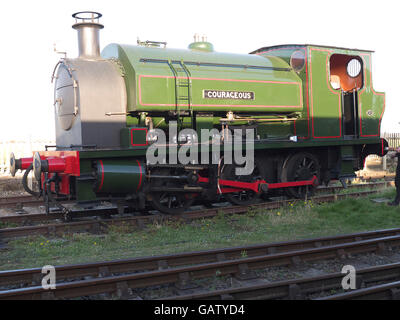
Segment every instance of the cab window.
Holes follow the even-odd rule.
[[[363,86],[363,64],[362,59],[358,56],[354,56],[339,54],[333,54],[330,59],[330,80],[332,87],[336,90],[341,90],[347,92],[361,89]]]

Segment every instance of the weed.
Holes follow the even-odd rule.
[[[245,213],[246,217],[253,217],[257,215],[259,212],[261,210],[254,207],[250,207],[246,213],[246,215]]]

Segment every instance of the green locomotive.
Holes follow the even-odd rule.
[[[83,204],[105,201],[124,204],[140,209],[150,206],[166,213],[182,213],[196,200],[208,204],[222,197],[235,204],[249,204],[271,194],[283,193],[300,198],[309,196],[317,185],[335,179],[354,177],[354,172],[362,168],[365,157],[373,153],[382,156],[387,153],[387,142],[380,138],[380,126],[385,106],[385,94],[373,91],[371,70],[371,51],[311,45],[285,45],[261,48],[249,54],[232,54],[215,52],[211,43],[196,38],[187,50],[169,49],[163,42],[138,42],[138,46],[110,44],[100,53],[99,47],[100,13],[81,12],[73,15],[77,22],[72,27],[78,31],[79,57],[74,59],[64,58],[57,65],[53,76],[55,87],[56,149],[38,152],[31,158],[11,159],[12,174],[19,169],[33,171],[41,186],[40,193],[48,204],[64,196]],[[213,147],[218,145],[223,152],[232,151],[238,145],[245,151],[250,142],[252,149],[252,172],[238,175],[238,168],[243,168],[243,163],[227,160],[225,155],[214,160]],[[164,147],[153,154],[164,161],[149,162],[148,151],[157,144]],[[235,140],[230,132],[234,132],[246,140]],[[175,161],[179,153],[188,161]],[[188,145],[197,147],[187,155]],[[160,132],[166,136],[160,141]]]

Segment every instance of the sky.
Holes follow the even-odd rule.
[[[167,41],[169,48],[187,48],[195,33],[207,35],[208,41],[212,42],[216,51],[246,54],[261,47],[282,44],[305,43],[374,50],[373,59],[373,81],[375,90],[386,92],[386,109],[382,124],[382,132],[400,132],[400,92],[396,65],[398,58],[393,62],[393,54],[400,52],[400,42],[398,38],[400,23],[395,1],[359,1],[353,0],[319,1],[305,0],[265,1],[205,0],[200,1],[160,0],[139,1],[105,0],[32,1],[21,0],[17,1],[2,1],[0,5],[0,31],[1,39],[0,62],[1,82],[0,97],[0,140],[54,139],[54,127],[53,86],[50,81],[53,70],[60,57],[54,50],[54,43],[59,51],[67,51],[69,57],[77,57],[77,34],[71,27],[74,21],[70,15],[75,12],[88,10],[102,12],[101,22],[105,27],[100,33],[100,43],[101,49],[110,43],[136,44],[138,37],[142,40]]]

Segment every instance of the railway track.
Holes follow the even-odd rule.
[[[67,223],[51,223],[47,224],[0,229],[0,240],[6,240],[28,236],[36,235],[51,236],[56,236],[61,234],[83,232],[98,233],[105,232],[111,226],[117,226],[122,225],[142,228],[147,224],[157,222],[161,223],[165,221],[178,220],[191,221],[195,219],[214,217],[222,213],[227,215],[234,214],[241,214],[246,213],[250,210],[269,210],[283,207],[294,201],[292,200],[283,200],[285,201],[265,202],[248,206],[234,206],[220,207],[186,212],[184,215],[176,216],[170,216],[158,214],[143,216],[133,216],[103,220],[93,219]],[[322,195],[311,198],[314,203],[330,202],[352,197],[358,197],[373,194],[378,192],[378,190],[370,190],[351,193]],[[7,223],[26,222],[26,218],[32,218],[36,221],[41,221],[42,217],[47,221],[58,216],[52,215],[33,214],[25,216],[8,216],[0,218],[0,222]]]
[[[344,275],[341,273],[333,273],[326,275],[281,281],[271,283],[252,285],[209,292],[168,297],[168,300],[224,300],[228,299],[239,300],[251,300],[289,299],[294,300],[301,299],[305,299],[310,296],[337,290],[342,290],[342,280]],[[370,287],[344,293],[317,298],[317,300],[330,300],[361,299],[369,298],[376,299],[399,299],[398,295],[394,294],[393,289],[400,289],[400,263],[394,263],[385,265],[370,267],[357,270],[357,277],[362,280],[357,282],[357,287],[366,286]],[[375,286],[370,286],[371,283],[382,282],[394,281],[386,284]]]
[[[317,300],[400,300],[400,280],[398,276],[393,278],[397,281],[395,281],[356,290],[335,295],[324,297]]]
[[[43,205],[43,200],[29,195],[20,195],[17,196],[0,197],[0,208],[13,208],[21,206],[38,206]],[[351,184],[346,187],[348,188],[362,188],[383,187],[387,187],[388,184],[390,184],[391,180],[389,181],[372,182],[360,184]],[[344,188],[341,186],[321,186],[316,189],[316,193],[327,192],[338,192]]]
[[[294,265],[304,262],[341,258],[350,255],[375,252],[382,253],[400,247],[400,229],[391,229],[332,237],[285,242],[253,246],[229,248],[205,251],[106,262],[56,267],[57,281],[66,280],[58,284],[54,290],[46,290],[39,286],[5,290],[0,292],[0,299],[65,299],[99,295],[100,294],[114,294],[120,298],[137,298],[131,290],[135,289],[174,284],[181,289],[197,287],[193,280],[211,277],[228,275],[243,279],[255,278],[257,274],[253,271],[270,267]],[[289,282],[272,283],[263,287],[268,289],[271,294],[279,292],[273,289],[279,287],[281,291],[287,291],[289,286],[289,296],[304,291],[312,281],[316,287],[328,284],[337,286],[338,274],[307,279],[299,279],[294,285],[290,286]],[[0,282],[2,286],[33,284],[40,283],[41,279],[40,269],[26,269],[0,272]],[[400,264],[396,264],[384,271],[384,267],[375,267],[375,274],[379,273],[381,278],[392,279],[393,274],[399,275]],[[221,297],[220,292],[214,292],[214,297]],[[190,296],[194,299],[202,296],[197,294]],[[370,278],[364,279],[372,279],[373,272],[369,270]],[[85,276],[87,280],[80,280]],[[232,290],[229,295],[235,294]],[[243,251],[247,253],[244,258]]]
[[[44,202],[32,196],[26,195],[22,195],[18,196],[0,197],[0,208],[12,208],[25,205],[39,205]]]
[[[280,253],[346,243],[377,238],[400,235],[400,228],[365,232],[354,234],[336,236],[275,243],[236,247],[195,252],[170,255],[166,255],[124,260],[66,266],[61,266],[56,268],[57,276],[60,280],[72,277],[97,276],[103,273],[113,273],[134,272],[146,270],[151,270],[160,268],[173,267],[194,263],[198,264],[223,260],[229,260],[242,258],[244,254],[248,257],[253,257],[267,254]],[[34,282],[37,277],[41,275],[41,268],[9,271],[0,271],[0,287],[13,284],[24,285]]]
[[[361,180],[362,181],[373,181],[383,179],[387,181],[393,180],[395,177],[395,173],[388,173],[384,174],[366,175],[357,175],[357,179]]]

